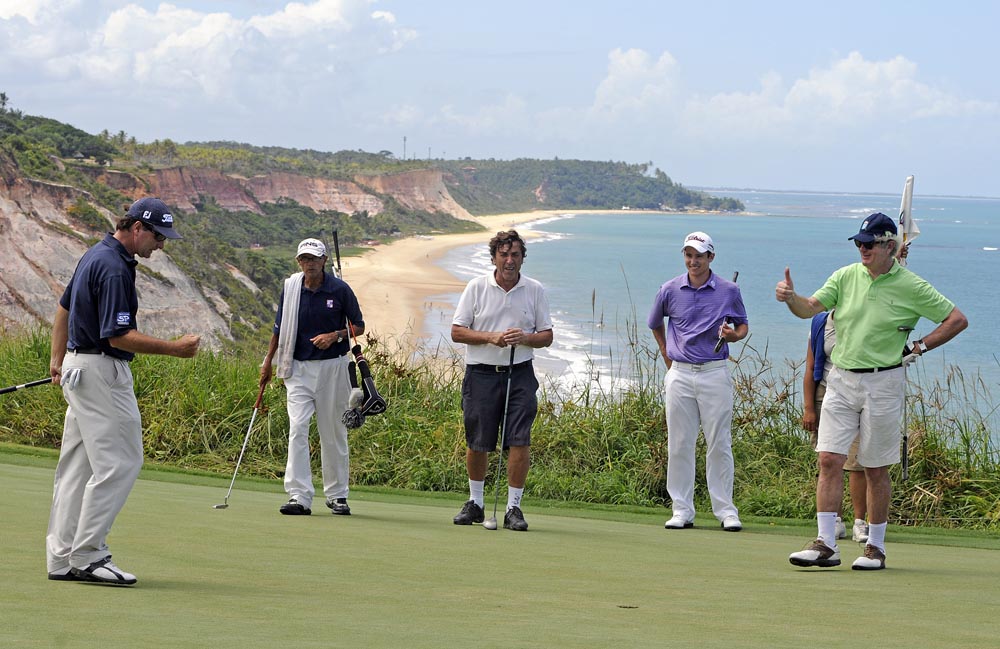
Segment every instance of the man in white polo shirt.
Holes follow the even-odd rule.
[[[467,446],[466,464],[470,488],[470,498],[453,521],[457,526],[484,522],[484,484],[488,463],[488,452],[495,450],[504,416],[508,382],[511,387],[503,443],[509,450],[507,470],[508,498],[503,527],[516,531],[526,531],[528,527],[520,506],[530,462],[530,432],[537,410],[537,381],[532,367],[533,349],[549,346],[554,339],[548,301],[543,287],[539,282],[521,274],[520,270],[526,255],[525,243],[515,230],[496,233],[489,245],[494,270],[469,282],[460,299],[453,320],[451,335],[454,342],[466,344],[466,373],[463,381],[462,400]],[[512,365],[509,350],[513,345],[515,352]]]

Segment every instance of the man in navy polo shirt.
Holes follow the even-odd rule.
[[[728,345],[748,336],[748,320],[739,287],[711,272],[710,266],[715,257],[714,244],[710,236],[702,232],[693,232],[684,239],[682,250],[687,272],[666,282],[657,293],[647,321],[668,369],[665,379],[665,404],[668,433],[667,489],[672,501],[673,516],[664,524],[667,529],[690,529],[694,524],[695,451],[699,427],[703,430],[706,442],[706,475],[713,511],[725,531],[737,532],[743,528],[733,501],[734,463],[731,447],[731,424],[733,405],[733,386],[726,360],[729,356]],[[721,337],[725,344],[717,345]]]
[[[268,350],[263,362],[260,375],[261,385],[270,382],[273,373],[284,380],[287,392],[287,407],[290,429],[284,485],[290,499],[278,510],[284,515],[309,515],[315,491],[311,472],[308,437],[310,421],[315,413],[320,440],[324,492],[327,506],[334,515],[349,515],[349,455],[347,430],[341,415],[348,409],[351,392],[350,373],[350,337],[364,334],[365,326],[357,298],[348,284],[324,270],[327,257],[326,246],[318,239],[308,238],[298,244],[296,260],[301,270],[285,281]]]
[[[188,358],[195,356],[201,338],[190,333],[170,342],[138,332],[136,318],[138,304],[135,282],[136,255],[145,258],[164,246],[165,239],[181,239],[173,227],[173,219],[167,206],[156,198],[144,198],[135,202],[118,222],[116,229],[84,254],[59,302],[52,330],[50,371],[54,384],[61,385],[67,406],[60,455],[55,475],[53,497],[47,536],[48,579],[62,581],[89,581],[115,585],[135,585],[136,577],[112,564],[106,538],[139,473],[143,459],[141,420],[129,364],[136,353],[157,354]]]

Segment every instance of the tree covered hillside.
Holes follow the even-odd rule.
[[[690,190],[674,182],[660,169],[651,170],[652,163],[636,164],[574,160],[547,160],[520,159],[509,161],[485,160],[437,161],[438,166],[448,171],[446,182],[453,197],[473,214],[481,214],[538,209],[617,209],[676,210],[741,211],[745,208],[740,201],[729,198],[716,198],[702,192]]]

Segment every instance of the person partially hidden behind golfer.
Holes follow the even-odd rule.
[[[163,340],[137,331],[136,256],[148,258],[169,239],[179,239],[169,208],[159,199],[147,197],[134,202],[115,228],[83,255],[58,304],[51,333],[50,371],[54,384],[61,385],[67,407],[46,540],[48,579],[60,581],[85,581],[124,586],[136,584],[138,578],[113,564],[106,539],[137,478],[143,462],[142,426],[130,365],[136,353],[166,355],[184,358],[196,356],[201,337],[189,333],[175,340]]]
[[[789,554],[789,562],[797,566],[833,567],[841,564],[834,523],[843,493],[843,469],[852,441],[859,436],[858,461],[866,469],[869,534],[862,555],[852,563],[855,570],[884,570],[886,561],[885,539],[891,491],[889,466],[900,461],[900,433],[905,394],[905,367],[925,352],[945,344],[969,325],[962,311],[927,282],[898,263],[895,257],[898,244],[896,223],[881,212],[865,217],[857,234],[850,237],[858,249],[862,261],[838,269],[811,298],[796,294],[790,270],[785,268],[785,278],[776,285],[776,300],[785,303],[793,314],[803,319],[836,308],[837,342],[830,355],[833,366],[829,374],[818,429],[819,477],[817,485],[818,537],[803,550]],[[940,324],[932,331],[903,352],[908,331],[923,317]]]
[[[659,289],[648,317],[648,325],[668,368],[665,379],[664,395],[668,433],[667,489],[672,501],[672,516],[665,524],[665,529],[686,529],[694,526],[695,451],[699,428],[703,429],[706,442],[706,475],[713,512],[724,530],[736,533],[743,528],[733,501],[734,461],[731,448],[731,426],[734,398],[732,381],[727,364],[729,345],[746,337],[750,329],[739,286],[712,273],[710,266],[715,257],[714,241],[705,232],[694,232],[687,235],[681,247],[687,272],[668,281]]]
[[[347,427],[342,420],[343,413],[348,409],[351,392],[350,375],[350,336],[363,334],[365,327],[357,298],[348,284],[324,270],[327,259],[327,248],[319,239],[307,238],[298,245],[296,259],[301,271],[286,279],[279,303],[271,340],[260,370],[261,385],[271,382],[272,372],[284,381],[287,392],[287,410],[289,421],[288,455],[283,485],[290,499],[278,509],[284,515],[309,515],[315,491],[310,463],[309,438],[310,421],[315,414],[320,441],[323,484],[327,507],[336,515],[349,515],[349,455]]]
[[[484,522],[484,483],[488,465],[488,452],[496,450],[499,434],[503,434],[503,447],[509,448],[507,471],[508,498],[503,527],[517,531],[529,529],[520,506],[530,463],[530,433],[537,411],[537,381],[532,367],[533,349],[550,346],[554,337],[548,302],[543,285],[519,272],[526,256],[526,244],[515,230],[497,233],[488,243],[494,270],[468,282],[459,300],[451,329],[452,341],[466,345],[466,368],[462,388],[462,406],[467,447],[466,462],[471,497],[453,520],[457,526]],[[514,350],[513,365],[510,356],[511,346]]]

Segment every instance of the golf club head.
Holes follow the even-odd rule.
[[[497,530],[497,518],[491,517],[482,523],[483,527],[488,530]]]
[[[219,504],[213,505],[213,509],[224,509],[228,508],[228,504],[224,503],[225,504]]]

